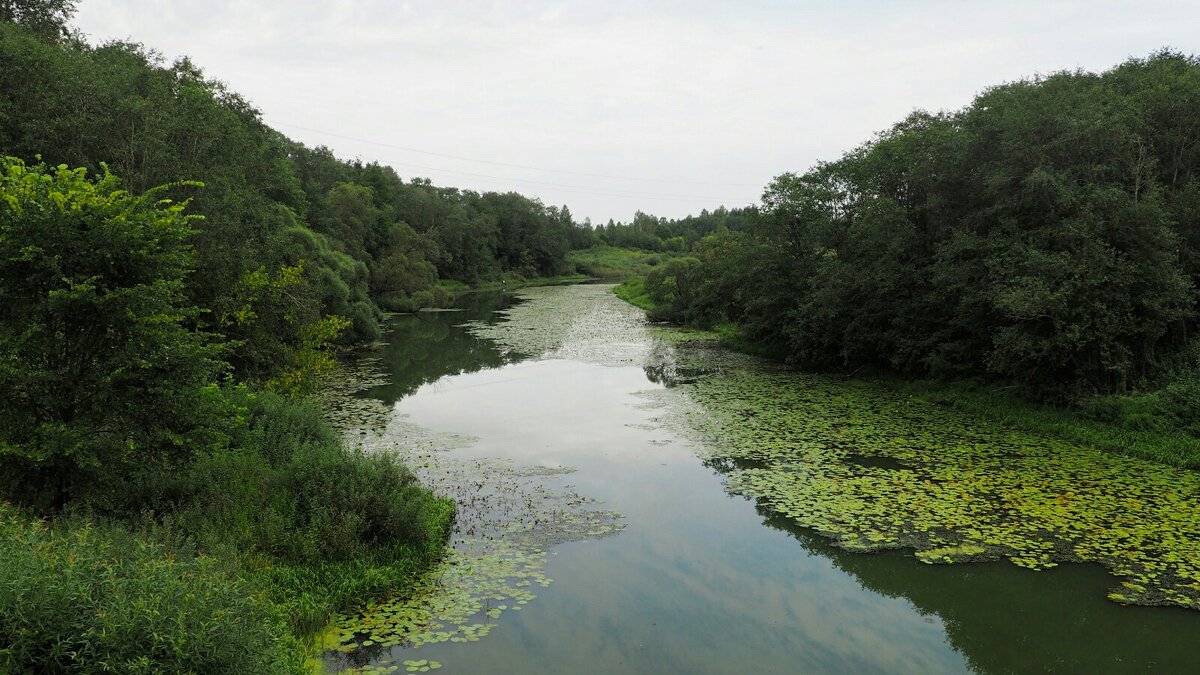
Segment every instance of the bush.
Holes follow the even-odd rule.
[[[204,547],[232,547],[237,550],[267,555],[286,563],[332,562],[363,558],[386,564],[400,558],[430,559],[441,551],[453,513],[453,502],[438,498],[418,483],[412,473],[388,455],[371,455],[346,449],[326,425],[317,406],[264,392],[254,395],[249,403],[248,431],[238,440],[241,446],[206,453],[191,467],[186,480],[191,493],[172,516],[174,522]]]
[[[243,581],[233,578],[212,559],[173,551],[145,535],[136,536],[120,528],[73,520],[50,527],[41,521],[27,518],[11,507],[0,504],[0,651],[0,672],[79,673],[100,671],[130,673],[305,673],[301,645],[290,636],[282,614]]]
[[[382,334],[380,327],[381,313],[372,302],[360,300],[351,304],[347,313],[347,318],[351,321],[350,329],[340,336],[340,342],[344,344],[353,344],[378,340]]]
[[[162,199],[162,187],[138,196],[121,190],[118,179],[107,173],[92,181],[83,169],[26,165],[18,159],[0,157],[0,356],[0,459],[5,463],[0,492],[48,510],[85,495],[93,496],[100,484],[150,464],[167,468],[195,450],[211,419],[205,388],[221,367],[210,337],[187,328],[199,310],[186,304],[183,283],[195,260],[188,241],[194,216],[183,215],[185,205]]]

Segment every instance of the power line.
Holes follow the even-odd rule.
[[[525,179],[517,179],[420,165],[392,162],[388,162],[391,166],[417,169],[492,180],[520,185],[524,184],[555,187],[567,192],[590,195],[641,198],[656,200],[669,200],[691,202],[699,200],[712,201],[734,204],[744,200],[741,199],[728,199],[709,195],[703,196],[669,195],[658,193],[644,193],[640,192],[595,190],[585,186],[581,186]]]
[[[754,183],[726,183],[623,176],[556,169],[501,162],[423,150],[410,147],[355,137],[333,132],[319,130],[292,124],[276,122],[278,125],[300,130],[373,145],[433,156],[505,167],[564,174],[629,181],[702,185],[724,187],[749,187],[760,188],[761,185]]]

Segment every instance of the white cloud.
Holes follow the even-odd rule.
[[[83,0],[76,23],[96,40],[131,37],[172,57],[185,54],[258,105],[267,122],[303,142],[328,145],[341,155],[392,164],[404,176],[427,175],[439,183],[479,189],[514,189],[552,204],[569,204],[577,217],[629,219],[635,209],[677,217],[707,207],[752,203],[771,176],[835,157],[916,108],[959,108],[985,87],[1032,74],[1077,67],[1099,70],[1166,45],[1195,52],[1200,5],[1155,0],[1144,2],[881,2],[734,3],[704,2],[392,2],[365,0],[264,2]],[[505,163],[645,179],[629,180],[530,170],[416,154],[379,143]],[[376,141],[362,143],[305,129]]]

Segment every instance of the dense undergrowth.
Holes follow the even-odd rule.
[[[298,672],[304,664],[305,643],[336,613],[365,602],[407,592],[443,550],[454,509],[451,501],[434,497],[403,466],[383,455],[366,455],[345,449],[313,405],[266,392],[253,394],[241,389],[230,394],[243,412],[228,445],[203,454],[177,475],[142,475],[137,510],[129,495],[92,493],[88,502],[72,509],[84,513],[46,521],[1,503],[5,529],[0,614],[0,672],[269,672]],[[7,483],[3,492],[10,498],[21,494]]]

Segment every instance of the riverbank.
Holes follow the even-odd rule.
[[[1161,402],[1162,390],[1150,390],[1139,394],[1099,396],[1070,408],[1057,407],[1024,399],[1014,393],[1014,387],[977,381],[910,380],[889,373],[878,373],[871,376],[859,375],[858,379],[879,384],[894,391],[934,405],[950,408],[1026,432],[1045,435],[1067,442],[1086,445],[1107,452],[1134,457],[1185,469],[1200,469],[1200,436],[1194,435],[1196,421],[1183,419],[1173,411],[1177,408],[1190,409],[1186,404],[1166,406]],[[734,324],[725,324],[715,328],[710,335],[725,348],[769,359],[773,355],[762,346],[745,339]],[[644,278],[634,276],[614,288],[615,295],[655,317],[658,306],[646,291]],[[843,376],[853,380],[856,374]]]
[[[5,580],[0,606],[0,672],[90,672],[98,662],[117,670],[222,673],[307,673],[319,670],[320,632],[335,614],[369,601],[411,595],[429,567],[442,558],[455,509],[452,501],[432,495],[396,458],[367,455],[344,445],[322,419],[320,410],[309,402],[239,388],[223,393],[241,413],[224,444],[202,453],[174,476],[152,474],[127,477],[129,491],[141,494],[153,489],[162,495],[156,512],[126,513],[111,504],[73,504],[68,512],[44,519],[0,501],[0,577]]]
[[[387,344],[362,362],[377,378],[350,401],[363,421],[346,429],[370,450],[399,452],[424,482],[462,503],[451,552],[425,598],[377,604],[338,619],[330,665],[352,672],[432,667],[465,672],[919,672],[923,673],[1115,672],[1145,669],[1185,670],[1195,656],[1185,647],[1200,615],[1187,607],[1191,571],[1170,561],[1191,560],[1196,509],[1190,473],[1057,443],[864,383],[798,375],[772,362],[725,350],[712,333],[647,325],[642,312],[613,296],[610,285],[590,284],[470,294],[459,311],[395,316]],[[619,535],[604,515],[609,509],[622,513]],[[1137,602],[1166,602],[1175,608],[1122,607]]]

